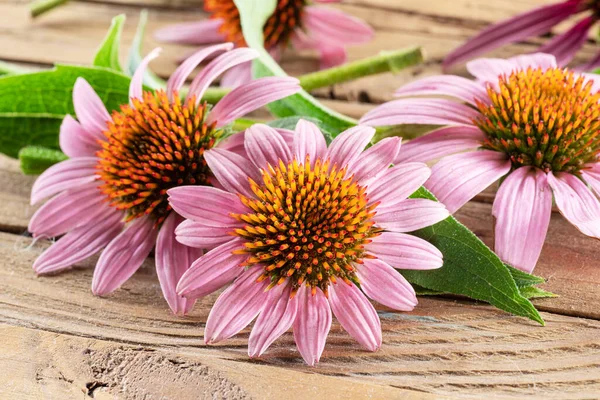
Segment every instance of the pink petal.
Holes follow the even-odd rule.
[[[526,70],[531,67],[535,69],[540,68],[544,70],[555,68],[558,66],[555,55],[538,52],[537,53],[525,54],[515,56],[508,59],[508,60],[519,69]],[[512,71],[507,71],[508,74]]]
[[[384,229],[396,232],[410,232],[430,226],[439,222],[447,218],[450,214],[443,204],[431,200],[423,199],[407,199],[389,207],[377,207],[377,213],[374,218],[378,226]]]
[[[432,161],[448,155],[462,152],[466,150],[473,150],[481,146],[482,142],[486,139],[486,135],[478,128],[474,126],[457,126],[441,128],[429,133],[404,143],[395,162],[414,162],[412,161],[427,162]]]
[[[245,146],[248,157],[258,169],[266,169],[268,165],[275,166],[279,165],[280,160],[287,164],[291,157],[291,153],[289,148],[285,141],[275,129],[263,124],[255,124],[246,130],[245,135]]]
[[[320,69],[326,69],[335,67],[344,64],[347,60],[347,53],[346,48],[340,45],[336,45],[332,43],[317,42],[317,49],[319,53],[320,65]]]
[[[293,147],[293,152],[296,159],[299,163],[304,163],[307,155],[309,157],[311,165],[314,166],[315,161],[318,159],[324,159],[327,152],[327,145],[323,134],[320,130],[314,123],[302,119],[297,122],[294,138]]]
[[[217,179],[226,190],[232,193],[239,193],[249,197],[254,196],[247,178],[251,177],[256,182],[260,182],[260,176],[255,166],[248,160],[234,153],[217,148],[214,148],[204,153],[205,159],[211,170]]]
[[[556,59],[553,55],[541,53],[533,53],[535,54],[520,55],[509,59],[483,58],[471,61],[467,65],[467,70],[483,84],[490,84],[497,89],[500,76],[508,76],[513,72],[519,70],[526,70],[529,68],[540,68],[544,70],[557,67],[557,63]]]
[[[389,169],[381,176],[369,184],[368,191],[369,204],[381,202],[384,207],[388,205],[394,204],[405,199],[418,190],[427,180],[431,174],[430,170],[425,164],[419,163],[403,163],[395,166]]]
[[[299,92],[301,89],[298,79],[286,77],[267,77],[258,79],[240,86],[234,89],[222,98],[211,111],[207,119],[207,124],[216,123],[216,127],[222,127],[245,115],[274,101],[279,100]]]
[[[475,196],[509,172],[511,168],[511,162],[507,158],[506,154],[494,151],[484,150],[457,154],[443,159],[433,167],[431,177],[425,186],[435,195],[440,202],[445,204],[450,213],[454,213]]]
[[[334,314],[344,329],[362,345],[366,349],[370,351],[375,351],[380,348],[382,340],[381,324],[377,313],[372,305],[358,288],[353,284],[348,284],[340,280],[337,284],[333,284],[329,285],[329,302]]]
[[[544,53],[549,53],[555,56],[559,66],[564,66],[570,62],[574,57],[576,53],[585,43],[588,38],[588,33],[591,27],[597,20],[594,16],[590,16],[585,18],[564,33],[556,36],[538,49],[539,52]]]
[[[69,115],[64,118],[60,128],[59,139],[60,148],[65,154],[71,158],[78,157],[89,157],[94,156],[101,146],[98,138],[87,131],[81,126],[82,125]]]
[[[199,298],[207,295],[217,290],[231,282],[237,277],[245,271],[240,265],[247,259],[248,254],[233,254],[232,251],[243,249],[243,240],[239,238],[231,238],[230,241],[208,252],[194,262],[191,266],[182,276],[177,285],[176,292],[182,296],[190,298]]]
[[[177,226],[175,231],[178,242],[187,246],[192,247],[206,249],[210,250],[232,240],[231,234],[234,229],[239,227],[243,227],[243,223],[239,223],[222,226],[219,222],[209,221],[198,222],[190,220],[186,220]]]
[[[336,164],[342,169],[359,157],[363,150],[372,139],[375,133],[375,129],[365,126],[358,125],[343,132],[334,139],[329,146],[326,158],[331,159],[332,164]]]
[[[188,58],[176,69],[167,82],[167,88],[166,90],[170,101],[173,101],[174,92],[179,92],[181,88],[191,73],[207,58],[218,52],[227,51],[231,50],[233,47],[233,43],[225,43],[216,45],[200,49]]]
[[[499,47],[505,44],[516,42],[529,37],[535,36],[549,32],[553,26],[564,20],[577,11],[580,6],[580,1],[566,1],[561,3],[540,7],[519,15],[491,26],[482,31],[476,36],[463,45],[451,52],[444,60],[443,67],[447,68],[454,64],[462,62]]]
[[[415,291],[407,280],[397,271],[385,262],[377,259],[365,259],[364,264],[357,266],[357,275],[360,280],[361,289],[367,296],[381,304],[396,310],[405,311],[412,311],[418,302]]]
[[[600,196],[600,163],[591,164],[586,166],[586,169],[581,170],[581,174],[584,180],[592,187],[596,194]]]
[[[401,146],[401,138],[397,137],[389,137],[380,141],[359,155],[359,157],[348,166],[349,173],[353,174],[356,180],[362,185],[368,185],[370,181],[387,171],[397,156]]]
[[[130,104],[133,108],[133,99],[137,99],[141,101],[143,98],[143,83],[145,74],[149,63],[153,60],[159,56],[162,50],[161,48],[156,48],[148,54],[141,62],[137,68],[132,78],[130,85],[129,92]]]
[[[367,24],[361,20],[336,9],[314,6],[309,6],[304,9],[303,23],[309,33],[315,40],[344,46],[347,45],[366,43],[372,39],[374,35],[373,29]]]
[[[316,294],[313,296],[310,289],[305,286],[301,286],[296,295],[298,304],[297,315],[293,325],[294,338],[298,349],[307,365],[313,366],[318,363],[323,352],[332,321],[332,312],[327,300],[321,289],[316,288]]]
[[[361,118],[360,123],[372,126],[384,126],[406,124],[456,125],[465,125],[469,126],[473,125],[473,120],[479,117],[478,111],[466,105],[443,99],[400,99],[388,102],[373,109],[368,112]]]
[[[97,157],[80,157],[66,160],[52,166],[42,173],[33,185],[31,195],[31,205],[36,204],[41,200],[73,187],[95,181],[97,177],[95,174],[98,161]]]
[[[583,64],[580,64],[571,69],[575,71],[581,72],[586,71],[592,71],[600,67],[600,52],[599,52],[592,58]]]
[[[491,102],[485,89],[482,85],[462,77],[451,75],[440,75],[427,77],[405,85],[395,92],[395,96],[399,97],[418,96],[447,96],[456,98],[472,105],[476,105],[475,99],[485,104]]]
[[[95,222],[91,224],[79,227],[69,232],[38,257],[34,263],[33,268],[38,274],[52,273],[69,267],[90,257],[98,252],[117,236],[122,229],[123,225],[121,221],[122,217],[122,213],[118,212],[114,209],[107,209],[104,215]]]
[[[443,255],[434,245],[423,239],[407,234],[395,232],[382,232],[380,235],[372,239],[372,242],[365,246],[366,250],[391,266],[398,269],[428,270],[442,267],[443,263]]]
[[[107,123],[112,119],[102,101],[87,81],[82,78],[77,78],[73,91],[73,104],[77,118],[83,128],[93,137],[99,140],[106,140],[103,132],[107,130]]]
[[[297,314],[298,302],[297,296],[290,300],[291,290],[291,284],[284,285],[278,285],[268,291],[268,296],[265,302],[265,306],[258,316],[251,333],[248,342],[248,353],[250,357],[257,357],[264,353],[273,342],[287,331],[293,324]]]
[[[220,85],[221,87],[234,89],[252,80],[252,62],[247,62],[238,65],[229,69],[228,71],[224,72],[221,78]]]
[[[494,202],[493,209],[493,214],[496,219],[495,232],[495,251],[502,260],[517,268],[528,272],[532,272],[538,260],[544,243],[550,220],[552,205],[552,192],[547,182],[546,174],[540,169],[533,167],[521,167],[512,172],[501,185]]]
[[[195,77],[190,86],[188,98],[193,95],[197,95],[197,102],[199,102],[207,89],[217,77],[227,70],[238,65],[246,63],[258,57],[259,54],[256,50],[248,48],[238,48],[223,54],[213,60]]]
[[[246,271],[226,290],[220,295],[210,312],[206,323],[205,334],[205,344],[212,344],[230,338],[246,327],[259,313],[264,306],[267,295],[265,290],[269,283],[268,278],[260,282],[255,282],[265,271],[259,267]]]
[[[216,147],[222,149],[230,151],[238,154],[245,158],[249,158],[245,147],[245,131],[243,131],[232,135],[226,138],[217,144]],[[284,140],[288,148],[291,150],[293,146],[294,136],[295,136],[294,131],[289,130],[285,129],[275,128],[275,129],[280,135]]]
[[[158,233],[155,225],[155,221],[147,217],[141,217],[132,222],[114,239],[109,244],[102,253],[99,259],[93,276],[92,285],[92,292],[96,295],[102,296],[110,293],[118,288],[134,274],[148,256],[150,252],[154,247]]]
[[[224,42],[225,36],[218,31],[224,21],[220,19],[211,19],[202,21],[170,25],[158,30],[154,33],[154,37],[159,41],[186,44],[197,45]]]
[[[175,211],[185,218],[200,222],[208,220],[224,224],[230,224],[236,221],[229,215],[232,213],[244,213],[249,210],[244,206],[236,195],[213,187],[205,186],[180,186],[168,190],[169,202]]]
[[[600,238],[600,203],[590,189],[580,180],[571,174],[561,172],[556,174],[548,173],[548,182],[553,191],[556,204],[559,210],[564,217],[583,233],[596,238]]]
[[[183,274],[188,270],[193,262],[202,255],[202,250],[185,246],[179,243],[175,239],[175,228],[183,219],[173,211],[164,222],[160,229],[156,244],[155,259],[157,275],[160,283],[163,294],[172,312],[178,315],[185,315],[194,307],[195,300],[185,298],[177,294],[176,289],[178,283]]]

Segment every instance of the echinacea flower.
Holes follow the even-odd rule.
[[[558,67],[554,57],[545,53],[508,59],[478,59],[467,64],[468,69],[480,82],[474,82],[462,77],[446,75],[430,77],[409,84],[395,92],[399,96],[448,96],[460,100],[463,104],[447,99],[399,99],[380,106],[365,115],[360,122],[370,125],[419,124],[447,125],[442,128],[408,143],[396,161],[416,161],[427,162],[442,158],[433,168],[431,177],[426,185],[452,213],[497,180],[502,181],[492,211],[495,218],[495,252],[507,263],[528,272],[533,270],[540,255],[550,220],[553,198],[564,217],[586,235],[600,239],[600,164],[597,159],[600,149],[600,110],[598,86],[588,75],[575,73]]]
[[[373,29],[360,20],[336,9],[312,4],[316,3],[334,3],[342,0],[277,0],[277,7],[264,26],[264,47],[276,58],[290,43],[298,50],[314,49],[319,51],[322,69],[345,63],[347,46],[369,42],[373,36]],[[246,43],[243,37],[239,12],[233,0],[205,0],[203,9],[211,15],[209,20],[173,25],[159,30],[154,34],[158,40],[183,44],[202,45],[227,41],[235,43],[237,47],[245,47]],[[227,87],[234,87],[251,79],[251,63],[244,63],[226,73],[222,78],[221,85]]]
[[[179,294],[193,298],[206,295],[233,281],[216,301],[208,317],[204,335],[206,343],[214,343],[232,337],[258,316],[249,338],[249,356],[259,357],[276,339],[293,326],[295,342],[306,363],[313,365],[319,361],[331,325],[332,311],[344,329],[366,349],[374,351],[380,347],[382,338],[379,317],[366,296],[392,309],[409,311],[418,303],[412,286],[393,268],[416,269],[431,269],[442,267],[442,255],[431,243],[406,233],[437,223],[450,215],[442,204],[427,199],[406,199],[429,178],[430,171],[424,163],[407,163],[388,168],[400,149],[400,138],[385,139],[363,152],[374,135],[374,128],[358,126],[342,133],[327,147],[324,136],[314,124],[301,120],[296,128],[291,148],[276,131],[264,125],[255,125],[245,132],[244,142],[248,159],[220,148],[206,151],[205,158],[224,190],[208,187],[179,187],[169,191],[169,200],[176,211],[188,219],[176,231],[177,239],[187,245],[213,249],[197,260],[183,276],[177,287]]]
[[[160,49],[156,49],[145,58],[133,76],[130,87],[130,104],[125,104],[111,116],[91,86],[82,77],[76,81],[73,92],[73,102],[78,121],[68,115],[64,120],[60,132],[60,147],[70,158],[46,170],[35,182],[31,196],[32,205],[52,196],[35,214],[30,221],[29,230],[36,238],[64,236],[44,252],[34,263],[34,270],[39,274],[55,272],[69,267],[99,252],[105,247],[94,269],[92,292],[97,295],[106,295],[121,286],[140,266],[155,246],[157,272],[163,293],[173,313],[187,313],[195,302],[179,297],[175,291],[179,277],[203,251],[176,243],[174,231],[181,219],[168,204],[166,190],[181,185],[206,185],[211,183],[211,171],[204,158],[204,151],[231,141],[218,142],[223,136],[227,125],[235,119],[268,103],[295,93],[300,89],[297,80],[290,78],[267,78],[254,81],[235,89],[212,108],[200,100],[205,90],[216,77],[229,67],[257,56],[252,49],[232,50],[233,44],[223,44],[201,50],[182,64],[168,81],[167,91],[143,92],[142,81],[147,64],[158,55]],[[185,102],[177,94],[187,77],[204,58],[217,53],[222,53],[195,77]]]
[[[585,13],[585,17],[579,20],[575,25],[565,32],[554,37],[539,48],[537,52],[555,55],[559,66],[567,65],[586,41],[590,30],[600,17],[600,2],[596,0],[567,0],[559,3],[543,6],[490,26],[458,48],[451,52],[444,60],[443,65],[447,68],[457,63],[469,60],[501,46],[548,33],[555,26],[576,14]],[[577,68],[584,71],[600,66],[600,53],[584,65]]]

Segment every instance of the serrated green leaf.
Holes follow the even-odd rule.
[[[542,298],[554,298],[559,296],[553,293],[536,287],[531,286],[529,287],[520,288],[521,295],[529,299]]]
[[[528,299],[522,296],[508,268],[486,245],[469,230],[452,217],[447,219],[432,226],[412,233],[428,241],[441,251],[444,257],[444,264],[442,268],[428,271],[402,270],[401,273],[412,283],[431,290],[456,294],[464,295],[474,299],[484,301],[513,314],[527,317],[543,325],[544,322],[539,313]],[[411,197],[418,198],[425,198],[435,200],[434,196],[422,187]]]
[[[107,34],[97,52],[94,58],[93,65],[95,66],[108,68],[119,72],[123,72],[119,59],[119,53],[121,36],[123,25],[126,19],[125,15],[121,14],[113,18],[111,25]]]
[[[523,288],[541,284],[545,283],[545,279],[522,271],[515,268],[507,264],[505,265],[511,274],[516,284],[519,288]]]
[[[38,146],[29,146],[21,149],[18,154],[20,162],[20,167],[24,174],[29,175],[41,174],[45,170],[51,166],[68,158],[62,151]]]
[[[133,76],[133,75],[143,59],[142,54],[143,41],[147,22],[148,14],[147,10],[142,10],[140,13],[138,25],[135,36],[132,43],[128,57],[127,68],[129,75]],[[151,71],[150,68],[147,68],[144,75],[144,85],[152,89],[166,88],[166,82]]]

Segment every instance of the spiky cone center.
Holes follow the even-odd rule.
[[[266,22],[263,30],[264,34],[264,47],[270,49],[287,45],[294,30],[298,27],[302,27],[302,18],[304,9],[307,4],[307,0],[278,0],[276,8],[274,12]],[[239,47],[246,47],[247,45],[243,36],[239,12],[233,0],[205,0],[204,5],[204,10],[211,14],[211,18],[224,20],[223,24],[219,31],[226,36],[226,40],[234,43]]]
[[[492,104],[488,105],[477,102],[481,117],[474,122],[488,136],[482,148],[508,153],[514,168],[522,166],[534,166],[547,171],[562,171],[576,173],[588,162],[595,162],[600,151],[599,122],[600,110],[600,93],[592,92],[592,83],[581,76],[567,70],[556,68],[545,70],[528,68],[530,69],[513,72],[510,76],[500,76],[498,90],[488,84],[487,91]]]
[[[256,198],[240,196],[241,202],[253,211],[245,214],[231,214],[246,225],[231,233],[245,239],[244,248],[238,252],[249,256],[242,266],[263,265],[264,273],[260,279],[270,279],[272,286],[290,281],[294,292],[303,284],[311,287],[313,291],[318,287],[327,293],[329,283],[341,279],[346,282],[358,282],[356,275],[356,264],[361,264],[366,256],[364,246],[380,233],[373,220],[377,204],[369,205],[366,190],[351,177],[347,177],[347,170],[331,164],[329,160],[317,159],[313,168],[308,158],[302,164],[295,160],[287,164],[281,162],[276,166],[268,166],[265,170],[261,170],[262,182],[249,181]]]
[[[167,199],[167,190],[180,185],[209,185],[209,169],[203,155],[205,151],[213,147],[222,132],[211,125],[206,125],[207,104],[196,106],[196,99],[192,96],[184,104],[176,93],[172,103],[163,90],[155,93],[144,91],[143,100],[133,99],[133,106],[122,104],[120,112],[114,111],[105,134],[107,140],[102,143],[102,149],[96,154],[99,158],[97,174],[104,183],[99,187],[107,196],[112,206],[127,212],[127,221],[145,215],[155,219],[158,225],[168,216],[171,209]]]

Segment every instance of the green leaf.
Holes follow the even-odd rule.
[[[516,284],[519,288],[523,288],[541,284],[545,283],[545,279],[522,271],[515,268],[507,264],[505,265],[511,274]]]
[[[267,20],[274,12],[277,6],[277,0],[233,0],[238,10],[241,18],[241,22],[244,38],[249,47],[260,49],[263,48],[264,41],[263,28]]]
[[[558,297],[557,295],[551,292],[535,287],[523,287],[525,288],[520,288],[521,294],[523,296],[529,299],[540,298],[553,298]]]
[[[527,317],[543,325],[544,321],[538,312],[528,299],[522,296],[508,268],[488,247],[469,230],[453,218],[449,217],[445,220],[427,228],[414,232],[415,235],[428,241],[438,248],[444,255],[444,264],[442,268],[428,271],[402,270],[401,273],[412,283],[431,290],[462,295],[478,300],[484,301],[513,314]],[[422,188],[411,197],[435,200],[434,196]]]
[[[119,54],[120,42],[123,25],[126,19],[125,15],[121,14],[121,15],[114,17],[108,32],[103,42],[97,52],[94,59],[93,64],[94,66],[110,68],[119,72],[123,72],[119,59]]]
[[[21,149],[18,154],[21,168],[24,174],[29,175],[39,174],[51,166],[68,158],[66,155],[59,150],[51,149],[39,146],[29,146]]]
[[[314,123],[320,129],[324,136],[327,144],[329,145],[333,139],[333,135],[327,130],[327,126],[317,119],[310,117],[304,117],[295,116],[283,118],[268,122],[267,125],[276,128],[291,130],[295,130],[297,123],[301,119]]]
[[[142,10],[140,13],[138,25],[135,36],[132,43],[128,57],[127,68],[129,75],[133,75],[143,59],[142,54],[143,41],[147,22],[148,14],[147,10]],[[148,67],[145,72],[144,79],[143,81],[146,86],[152,89],[166,88],[166,82],[151,71]]]
[[[118,110],[122,104],[127,104],[130,78],[115,71],[103,68],[57,65],[54,69],[47,71],[25,74],[7,76],[0,78],[0,152],[16,158],[21,148],[30,145],[37,145],[58,150],[58,135],[61,122],[66,114],[74,115],[72,100],[73,87],[78,77],[86,79],[94,89],[106,106],[109,111]]]

